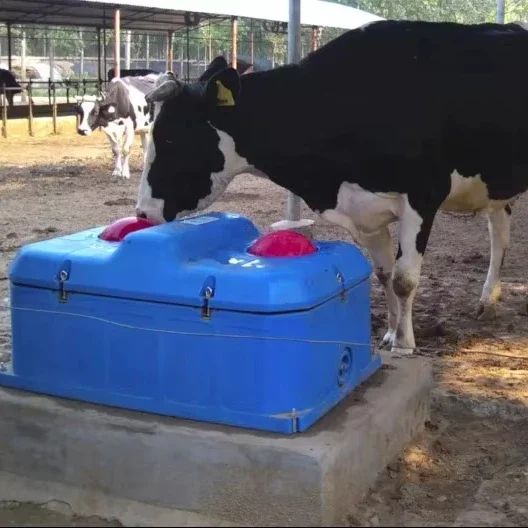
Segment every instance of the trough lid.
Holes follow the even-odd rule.
[[[65,291],[198,307],[202,307],[205,288],[212,287],[214,293],[210,301],[210,309],[273,313],[301,310],[313,307],[366,279],[371,273],[371,265],[358,248],[345,242],[315,242],[318,252],[298,257],[260,258],[248,253],[247,249],[261,235],[254,224],[244,216],[227,213],[213,213],[168,223],[130,233],[120,242],[105,242],[97,237],[105,227],[100,227],[27,245],[20,249],[9,267],[9,280],[15,284],[58,290],[60,271],[66,271],[68,277],[64,285]]]

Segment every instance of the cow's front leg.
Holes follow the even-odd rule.
[[[129,158],[134,138],[134,133],[133,124],[127,124],[123,140],[124,140],[122,152],[122,179],[130,179]]]
[[[112,150],[114,158],[114,169],[112,175],[114,177],[117,179],[120,179],[122,174],[122,155],[120,145],[116,142],[112,142]]]
[[[121,150],[119,140],[110,132],[105,129],[103,129],[106,135],[111,146],[112,151],[114,160],[114,168],[112,174],[112,176],[118,179],[121,177]]]
[[[388,329],[383,338],[381,346],[393,345],[395,338],[398,319],[398,300],[393,290],[392,277],[392,273],[395,261],[392,242],[388,227],[384,227],[378,232],[371,234],[362,234],[362,243],[369,253],[374,263],[376,276],[384,288],[387,305],[388,315]]]
[[[403,354],[413,354],[415,347],[415,341],[412,318],[413,302],[419,282],[423,258],[437,208],[428,207],[421,203],[420,212],[413,208],[409,200],[405,197],[400,215],[399,248],[392,276],[394,292],[397,298],[399,309],[399,315],[392,352]]]
[[[146,132],[140,134],[141,138],[141,142],[143,155],[143,168],[145,167],[146,163],[146,158],[148,146],[148,133],[144,133]]]
[[[508,204],[505,208],[493,211],[488,214],[488,225],[490,240],[490,258],[487,276],[476,312],[477,319],[483,321],[488,321],[494,319],[496,315],[496,303],[499,298],[501,291],[500,277],[506,251],[509,245],[510,237],[511,208]]]

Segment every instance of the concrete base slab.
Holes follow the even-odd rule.
[[[123,526],[163,527],[238,527],[242,525],[208,517],[191,512],[181,511],[131,500],[113,497],[101,492],[94,491],[88,487],[82,488],[55,482],[44,481],[0,471],[0,498],[2,503],[14,502],[35,504],[69,517],[78,516],[90,517],[94,514],[107,521],[118,520]]]
[[[291,437],[174,419],[92,405],[5,389],[0,390],[0,428],[2,435],[0,446],[0,467],[4,472],[42,484],[47,493],[68,494],[70,501],[58,495],[52,498],[67,501],[83,515],[90,506],[92,514],[117,518],[126,524],[127,505],[161,508],[166,516],[136,514],[142,525],[158,526],[172,510],[175,517],[169,521],[193,526],[216,525],[220,522],[254,526],[325,526],[343,523],[346,515],[374,482],[381,470],[396,456],[422,427],[428,416],[432,380],[430,363],[421,357],[395,358],[385,355],[385,367],[308,431]],[[12,496],[10,500],[32,500],[27,498]]]

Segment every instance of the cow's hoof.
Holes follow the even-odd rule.
[[[391,353],[392,355],[401,356],[412,356],[417,349],[414,347],[399,346],[395,344],[394,344],[391,349]]]
[[[120,180],[122,178],[122,174],[121,171],[118,170],[114,170],[112,174],[112,175],[116,180]]]
[[[395,330],[388,330],[384,336],[380,344],[380,349],[387,349],[393,345],[395,338],[396,333]]]
[[[475,315],[476,319],[483,322],[491,321],[497,317],[496,309],[494,305],[490,304],[479,303],[476,310]]]

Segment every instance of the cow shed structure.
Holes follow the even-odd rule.
[[[113,66],[116,77],[120,75],[121,64],[120,55],[120,31],[165,32],[167,41],[167,69],[173,69],[173,36],[175,31],[186,30],[189,39],[188,29],[212,21],[230,20],[232,43],[230,61],[236,67],[237,60],[237,39],[238,19],[243,18],[281,23],[288,23],[288,62],[297,62],[300,58],[300,26],[310,26],[312,30],[312,50],[318,47],[320,27],[329,27],[341,29],[353,29],[371,21],[382,20],[377,16],[358,9],[322,0],[268,0],[264,3],[245,0],[159,0],[115,0],[111,2],[104,0],[0,0],[0,23],[5,23],[7,27],[8,53],[8,69],[12,70],[12,28],[17,25],[30,26],[93,27],[97,30],[98,50],[98,81],[101,85],[103,66],[106,74],[106,52],[103,60],[101,52],[101,32],[105,37],[107,29],[113,29],[114,53]],[[300,228],[300,199],[289,193],[286,223],[278,222],[271,228]],[[57,105],[55,99],[47,111],[52,113],[55,131],[57,114],[71,115],[73,109]],[[26,114],[29,118],[29,132],[31,136],[34,112],[30,95]],[[4,96],[4,105],[2,109],[3,135],[7,134],[7,109]]]

